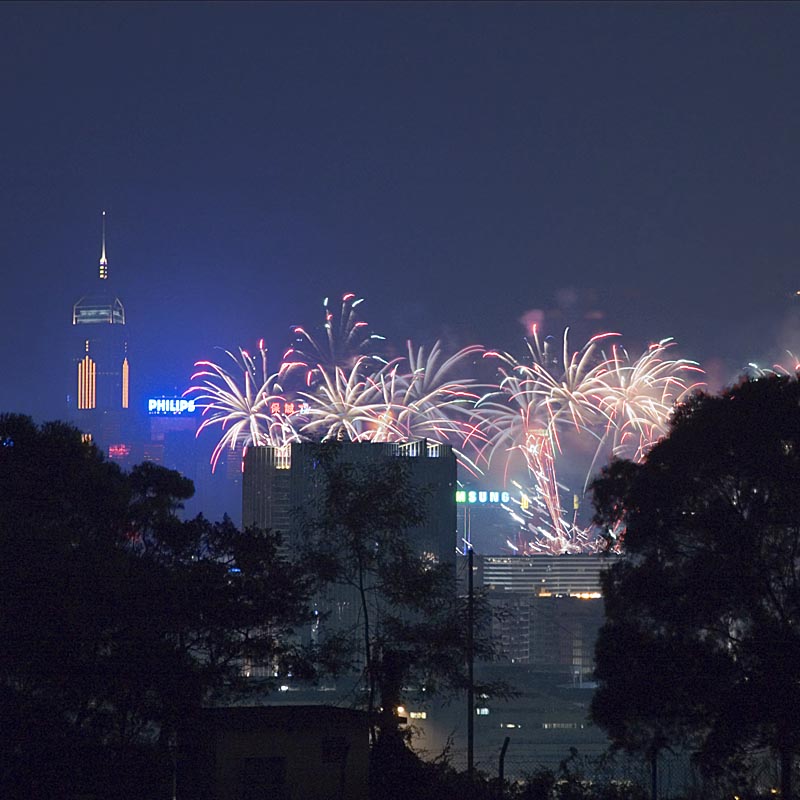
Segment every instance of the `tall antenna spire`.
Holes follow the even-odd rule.
[[[106,255],[105,230],[106,216],[106,212],[102,210],[102,238],[101,255],[99,263],[99,276],[102,281],[108,278],[108,263]]]

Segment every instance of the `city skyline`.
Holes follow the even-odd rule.
[[[364,314],[386,336],[431,344],[439,336],[458,346],[519,347],[527,320],[541,318],[558,333],[563,325],[620,331],[632,350],[672,335],[683,357],[700,360],[718,385],[731,379],[751,361],[773,359],[795,345],[797,224],[793,190],[799,169],[794,149],[800,114],[793,84],[800,58],[793,48],[800,12],[792,6],[720,5],[446,5],[152,5],[44,6],[17,4],[0,9],[5,82],[4,233],[0,247],[8,298],[0,355],[4,376],[0,407],[46,419],[64,416],[66,375],[63,335],[76,291],[96,268],[99,213],[107,208],[109,253],[128,310],[136,395],[181,393],[196,361],[264,339],[277,356],[294,325],[316,320],[321,299],[353,291],[366,298]]]

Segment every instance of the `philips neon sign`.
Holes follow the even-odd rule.
[[[510,502],[510,494],[506,491],[465,490],[456,490],[456,502],[460,504],[501,504]]]
[[[194,414],[196,410],[196,405],[194,399],[160,397],[160,398],[148,398],[148,414],[153,415],[170,415],[177,416]]]

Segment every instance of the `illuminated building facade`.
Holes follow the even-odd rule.
[[[196,476],[198,455],[195,440],[201,410],[196,407],[194,400],[188,400],[179,396],[162,396],[148,396],[143,406],[146,407],[148,423],[146,436],[141,454],[141,460],[158,464],[178,471],[194,480]]]
[[[72,386],[68,396],[73,418],[79,427],[87,434],[113,459],[125,461],[130,452],[130,446],[126,442],[131,398],[130,369],[125,310],[120,299],[113,290],[110,282],[105,235],[105,212],[103,212],[103,224],[99,268],[93,285],[73,306],[72,323],[76,346]]]
[[[594,668],[594,643],[604,617],[604,609],[601,594],[601,573],[610,566],[614,557],[598,554],[578,554],[548,555],[542,554],[529,556],[480,556],[476,557],[477,581],[485,590],[490,603],[497,613],[493,619],[493,633],[506,660],[515,664],[527,664],[542,670],[589,678]]]

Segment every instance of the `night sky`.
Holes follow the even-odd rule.
[[[365,297],[364,317],[390,338],[515,348],[524,333],[520,320],[533,309],[545,309],[545,332],[558,334],[564,322],[590,334],[597,326],[622,332],[630,351],[670,335],[679,341],[681,354],[706,363],[714,381],[732,379],[750,360],[775,358],[785,346],[800,350],[793,295],[800,286],[800,88],[800,4],[168,4],[2,4],[0,8],[0,259],[2,282],[0,410],[23,411],[41,419],[63,416],[70,372],[70,308],[95,278],[100,246],[100,211],[107,209],[109,268],[128,313],[135,391],[166,393],[186,388],[194,361],[265,337],[277,357],[289,341],[289,325],[319,323],[322,297],[352,291]]]

